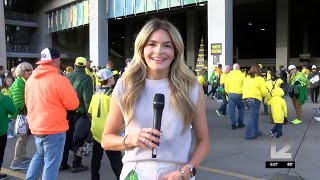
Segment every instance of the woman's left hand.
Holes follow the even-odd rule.
[[[172,172],[161,177],[160,180],[183,180],[183,179],[180,172],[178,170],[173,172]]]

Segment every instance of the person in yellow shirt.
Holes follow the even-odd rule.
[[[218,89],[217,91],[221,93],[222,94],[220,94],[223,101],[223,102],[216,112],[218,115],[219,116],[229,116],[226,113],[227,104],[228,104],[227,98],[225,92],[220,92]],[[231,66],[227,65],[222,69],[223,73],[221,75],[220,80],[220,84],[221,88],[225,89],[224,88],[224,86],[227,74],[230,72],[230,67]]]
[[[304,65],[302,68],[302,71],[301,71],[303,75],[304,73],[305,77],[309,77],[308,76],[310,73],[309,69],[306,69],[308,68]]]
[[[241,72],[239,63],[238,65],[236,62],[233,66],[233,70],[228,74],[227,75],[225,81],[225,91],[228,95],[231,124],[232,129],[242,128],[246,126],[243,122],[244,113],[245,107],[242,98],[243,90],[243,84],[245,77],[243,73]],[[237,107],[239,112],[238,118],[237,122],[236,119],[235,111],[236,107]],[[237,125],[238,122],[238,127]]]
[[[73,71],[74,70],[72,66],[68,66],[67,68],[66,66],[66,75],[67,75]]]
[[[110,100],[112,92],[111,86],[115,83],[112,73],[109,69],[103,69],[98,72],[98,78],[101,85],[99,89],[92,97],[88,111],[92,118],[91,130],[93,137],[93,147],[91,163],[91,179],[100,179],[100,175],[99,173],[101,161],[103,154],[103,149],[101,146],[101,140],[107,116],[109,112],[110,104]],[[117,179],[119,179],[123,165],[121,159],[122,161],[122,156],[121,151],[113,151],[105,150],[106,153],[109,159],[114,173]]]
[[[91,67],[92,60],[91,62],[91,60],[87,60],[87,62],[85,70],[86,74],[90,76],[92,80],[93,86],[94,88],[95,86],[95,80],[93,75],[93,71]]]
[[[196,70],[198,82],[203,88],[204,89],[205,89],[206,83],[205,76],[204,78],[204,73],[202,69],[197,69],[199,70]]]
[[[249,108],[248,124],[245,135],[245,139],[250,140],[262,135],[262,134],[259,129],[259,112],[261,104],[263,97],[265,97],[267,101],[268,100],[269,100],[271,96],[269,94],[266,86],[265,81],[260,75],[261,71],[258,65],[254,64],[255,65],[252,65],[248,73],[248,75],[245,79],[243,85],[243,97],[245,105]]]

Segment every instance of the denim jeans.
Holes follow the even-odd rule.
[[[247,139],[251,139],[256,138],[257,134],[260,132],[259,129],[259,113],[261,102],[260,100],[253,98],[247,98],[249,99],[245,99],[244,104],[249,108],[248,123],[245,135],[246,140]]]
[[[26,179],[27,180],[34,180],[39,179],[42,169],[43,169],[42,175],[42,179],[47,180],[56,180],[58,177],[58,173],[59,167],[61,163],[63,152],[64,142],[65,144],[66,132],[61,132],[63,133],[51,134],[44,137],[36,136],[34,136],[35,140],[36,148],[37,149],[35,154],[33,157],[27,172]]]
[[[3,163],[3,159],[4,155],[7,142],[7,134],[3,134],[5,135],[0,136],[0,169],[1,171],[2,163]]]
[[[274,128],[271,130],[273,134],[277,135],[276,136],[276,138],[278,138],[282,136],[282,130],[283,124],[275,124]]]
[[[222,113],[224,115],[226,115],[226,111],[228,102],[226,99],[226,96],[225,95],[221,95],[221,97],[223,101],[223,102],[219,108],[218,111]]]
[[[229,93],[228,95],[229,101],[229,107],[231,123],[232,126],[236,126],[237,121],[236,123],[235,108],[237,107],[239,111],[238,121],[238,125],[242,125],[243,123],[244,111],[245,107],[242,99],[242,94]]]

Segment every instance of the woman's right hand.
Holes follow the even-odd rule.
[[[129,145],[129,147],[136,147],[147,148],[151,150],[153,147],[153,149],[157,149],[159,145],[155,144],[160,142],[160,138],[161,132],[156,129],[152,128],[143,128],[138,134],[134,135],[128,135],[127,139],[129,140],[125,143]]]

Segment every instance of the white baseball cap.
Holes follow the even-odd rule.
[[[108,69],[102,69],[98,71],[98,79],[103,81],[108,79],[113,76],[111,71]]]
[[[312,68],[310,69],[316,69],[317,68],[316,65],[312,65]]]
[[[55,49],[51,48],[46,48],[42,50],[41,53],[41,57],[40,61],[39,61],[35,64],[46,64],[50,62],[55,59],[59,58],[60,57],[60,53]]]
[[[291,69],[296,69],[296,66],[294,65],[289,65],[288,67],[288,71],[293,70]]]

